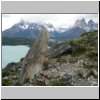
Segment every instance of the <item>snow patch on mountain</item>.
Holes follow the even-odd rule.
[[[23,29],[27,29],[29,25],[22,25],[24,26],[19,25],[19,27]]]
[[[53,25],[51,24],[47,24],[46,23],[42,24],[44,27],[45,28],[50,32],[55,31],[55,29]]]
[[[69,29],[64,27],[58,27],[60,28],[56,28],[56,31],[61,33],[67,31]]]

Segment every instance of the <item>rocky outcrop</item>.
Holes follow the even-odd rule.
[[[72,51],[72,47],[70,45],[66,45],[62,43],[63,44],[59,43],[55,45],[50,49],[49,54],[49,58],[54,58],[59,56],[65,53],[68,54],[70,54],[68,53]]]
[[[23,84],[26,78],[29,78],[31,83],[32,78],[34,78],[34,75],[40,72],[42,69],[44,61],[45,61],[48,48],[48,34],[47,30],[43,29],[44,30],[41,30],[40,34],[34,44],[30,49],[25,57],[23,61],[22,70],[20,76],[19,83],[22,84]]]
[[[29,79],[26,79],[24,83],[23,82],[23,86],[97,86],[98,84],[98,73],[96,69],[95,71],[92,67],[89,71],[83,63],[84,62],[88,62],[88,66],[90,63],[92,63],[87,60],[83,58],[79,58],[75,61],[73,63],[71,62],[62,62],[62,63],[54,59],[57,59],[56,58],[52,59],[49,59],[48,63],[48,67],[47,68],[42,70],[43,71],[39,73],[35,75],[35,76],[31,83],[30,84]],[[17,69],[12,71],[11,68],[13,69],[14,65],[12,65],[11,64],[10,69],[8,72],[6,69],[5,73],[3,70],[3,85],[10,85],[14,86],[12,85],[18,86],[19,84],[18,80],[19,76],[19,74],[21,70],[22,63],[20,62],[21,63],[16,63],[16,66],[20,66],[15,68]],[[66,60],[71,57],[68,56]],[[74,57],[73,59],[75,59]],[[52,62],[54,63],[51,63]]]

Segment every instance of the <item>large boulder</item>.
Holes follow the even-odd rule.
[[[57,44],[52,47],[51,48],[49,52],[49,58],[55,58],[65,53],[68,54],[70,54],[68,53],[72,51],[72,47],[69,45],[58,43],[60,44]]]

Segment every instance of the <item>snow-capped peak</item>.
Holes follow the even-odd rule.
[[[52,24],[48,23],[38,22],[32,23],[34,22],[28,22],[22,19],[16,24],[15,25],[14,27],[16,27],[16,26],[20,29],[24,29],[24,30],[28,29],[33,30],[40,30],[44,28],[48,30],[50,32],[59,31],[57,32],[61,33],[65,32],[74,27],[78,27],[83,29],[87,31],[87,32],[93,30],[97,30],[98,26],[98,24],[96,24],[93,20],[89,20],[87,24],[84,18],[80,19],[82,20],[76,20],[75,24],[73,25],[75,26],[67,27],[67,25],[62,25],[61,27],[57,27],[55,28]]]
[[[17,26],[22,29],[27,29],[27,28],[31,29],[35,29],[42,30],[40,29],[45,28],[50,32],[55,31],[55,29],[53,25],[48,23],[37,23],[39,22],[35,23],[31,22],[30,23],[25,21],[22,19],[18,22],[20,23],[17,23]]]
[[[45,29],[46,28],[49,32],[55,31],[55,29],[53,25],[51,24],[44,23],[43,25]]]
[[[24,21],[22,18],[19,22],[20,23],[17,23],[19,28],[23,29],[27,29],[29,27],[29,23]]]
[[[28,25],[22,25],[24,26],[19,25],[20,28],[23,29],[27,29],[28,27]]]
[[[69,29],[66,27],[60,27],[56,28],[56,32],[57,31],[61,33],[67,31]]]

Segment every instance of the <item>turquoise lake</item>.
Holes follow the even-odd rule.
[[[25,57],[25,56],[27,53],[29,49],[29,47],[27,46],[19,45],[17,46],[2,46],[2,68],[5,68],[6,67],[8,63],[15,62],[19,62],[21,58]]]

